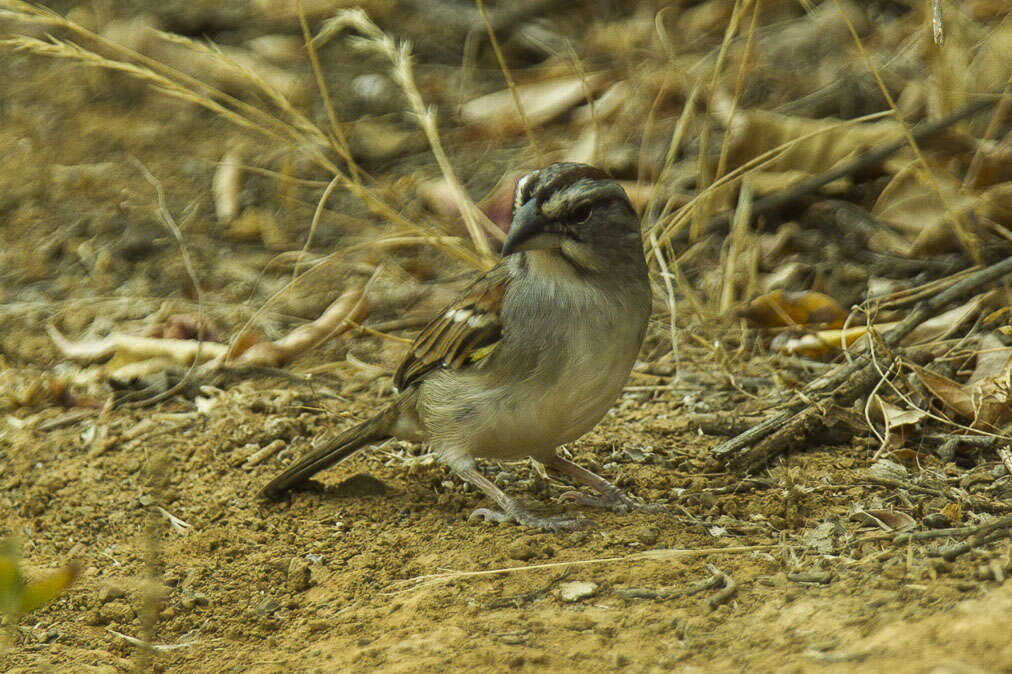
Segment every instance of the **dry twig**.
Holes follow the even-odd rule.
[[[816,192],[824,186],[837,180],[858,174],[875,166],[893,154],[909,145],[905,135],[857,158],[800,182],[788,189],[756,200],[752,206],[752,217],[754,218],[792,206]],[[992,106],[996,103],[996,99],[983,99],[974,102],[947,116],[931,122],[926,122],[910,131],[910,136],[915,140],[920,140],[934,135],[960,121]],[[729,228],[733,213],[722,213],[711,218],[706,229],[707,234],[723,233]],[[677,240],[688,240],[689,232],[683,229]]]
[[[868,393],[880,377],[874,362],[870,362],[870,354],[864,354],[830,375],[820,378],[807,387],[803,401],[792,406],[712,450],[713,456],[720,462],[735,470],[746,471],[757,469],[793,446],[805,446],[809,438],[821,427],[825,409],[830,405],[847,406]],[[882,341],[887,348],[896,348],[904,338],[919,325],[936,314],[946,305],[1007,274],[1012,273],[1012,258],[1008,258],[967,276],[958,282],[917,304],[909,314],[885,334]]]

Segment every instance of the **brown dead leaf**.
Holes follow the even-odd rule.
[[[250,207],[245,209],[239,217],[230,223],[225,232],[225,237],[230,240],[240,242],[246,242],[260,240],[267,249],[278,251],[291,250],[295,245],[292,238],[273,214],[265,209]]]
[[[197,315],[191,314],[172,314],[165,321],[153,325],[146,330],[143,336],[157,338],[195,340],[199,338],[212,342],[220,341],[217,330],[205,321],[201,321]]]
[[[729,167],[737,167],[762,154],[804,136],[815,134],[810,138],[796,143],[773,161],[763,165],[762,170],[769,172],[800,172],[806,175],[821,173],[840,163],[853,158],[902,134],[900,126],[894,121],[881,121],[857,125],[848,125],[832,119],[813,119],[789,116],[762,110],[738,110],[733,119],[726,119],[729,112],[728,106],[721,106],[717,114],[723,112],[730,136]]]
[[[962,417],[972,418],[974,414],[974,407],[970,395],[965,392],[962,385],[948,378],[915,365],[911,365],[923,385],[941,402],[947,407]]]
[[[577,77],[566,77],[517,86],[516,90],[530,127],[538,127],[571,110],[585,100],[587,88],[594,93],[608,80],[606,75],[599,73],[589,75],[584,79]],[[461,107],[460,115],[464,122],[498,134],[510,134],[524,132],[523,122],[517,109],[512,92],[508,88],[472,100]]]
[[[504,232],[508,231],[512,217],[513,196],[520,173],[511,173],[502,177],[496,186],[482,199],[477,204],[478,208],[498,227]],[[417,190],[424,203],[434,212],[446,218],[462,222],[459,206],[450,185],[444,177],[420,183]]]
[[[884,424],[887,429],[897,429],[906,426],[914,425],[928,417],[927,413],[923,411],[915,409],[903,409],[890,403],[877,395],[873,397],[876,404],[871,409],[877,413],[878,419]]]
[[[951,524],[956,524],[962,521],[962,506],[957,502],[952,502],[945,505],[940,511],[941,514],[946,517]]]
[[[835,329],[818,331],[802,335],[780,335],[771,344],[771,348],[786,354],[799,355],[812,358],[821,358],[846,347],[850,349],[862,349],[867,342],[866,337],[870,330],[865,324],[844,329]],[[896,326],[894,322],[875,325],[871,327],[881,332]]]
[[[989,333],[982,336],[980,341],[976,364],[973,372],[967,380],[967,385],[973,385],[988,379],[998,377],[1007,366],[1009,359],[1012,355],[1012,347],[1006,347],[1000,338],[993,334]]]
[[[962,191],[960,183],[950,176],[939,171],[933,171],[931,177],[924,173],[919,164],[912,163],[898,172],[879,196],[872,210],[873,215],[893,225],[906,234],[911,241],[905,254],[914,256],[950,252],[958,248],[952,217],[961,219],[978,205],[978,199],[976,195]],[[935,188],[936,183],[942,196],[941,201]]]
[[[311,349],[329,339],[345,332],[368,314],[369,308],[361,289],[351,289],[346,291],[336,300],[315,320],[299,327],[275,342],[257,342],[228,362],[234,364],[279,367],[289,362],[298,355]],[[231,354],[223,358],[227,359],[233,358]]]
[[[1012,348],[1005,347],[998,337],[991,334],[984,337],[975,370],[966,384],[961,384],[921,368],[915,368],[920,380],[937,399],[962,417],[972,419],[971,427],[978,428],[986,427],[991,428],[998,427],[1012,418]]]
[[[981,341],[981,351],[978,355],[977,364],[967,383],[966,388],[974,404],[975,412],[974,427],[996,427],[1001,425],[1012,417],[1012,348],[1005,347],[999,338],[992,334],[987,334]]]
[[[903,345],[908,346],[924,344],[948,338],[969,321],[975,319],[982,309],[990,303],[995,297],[994,293],[990,292],[975,296],[963,304],[931,318],[921,324],[902,340]]]
[[[102,31],[103,37],[113,42],[134,50],[165,65],[233,94],[261,93],[261,85],[291,101],[303,101],[309,89],[309,79],[274,65],[252,50],[240,47],[225,46],[209,49],[200,43],[163,31],[161,20],[153,13],[143,13],[130,18],[110,21]]]
[[[892,450],[894,458],[898,458],[895,453],[902,448],[910,434],[916,431],[915,426],[924,419],[928,417],[928,413],[915,409],[904,409],[896,406],[875,394],[869,407],[870,416],[876,417],[885,429],[885,436],[876,456],[885,450]]]
[[[866,348],[869,326],[859,325],[844,330],[836,329],[821,330],[803,335],[786,335],[774,340],[771,347],[781,352],[815,358],[823,357],[846,346],[850,350],[860,350]],[[994,291],[976,296],[963,304],[928,320],[921,324],[902,340],[902,344],[906,346],[925,344],[947,338],[969,321],[974,319],[984,307],[991,303],[996,295]],[[870,326],[878,332],[883,334],[896,325],[896,321]]]
[[[976,189],[984,189],[996,185],[1012,181],[1012,146],[1006,143],[1000,143],[990,140],[981,140],[979,146],[976,159],[978,165],[971,186]]]
[[[860,510],[853,513],[849,519],[857,521],[869,526],[877,526],[886,531],[897,531],[912,528],[916,526],[916,522],[911,516],[901,512],[882,509],[873,509],[869,510]]]
[[[240,195],[242,188],[242,149],[240,145],[227,151],[215,171],[212,181],[212,193],[214,201],[216,215],[219,222],[225,224],[231,223],[238,215],[240,210]]]
[[[761,327],[786,327],[819,325],[823,326],[842,327],[848,315],[832,297],[815,291],[795,291],[776,290],[753,300],[745,309],[740,311],[739,315]]]
[[[576,109],[573,113],[573,122],[578,123],[590,123],[596,118],[598,122],[607,120],[614,116],[627,102],[629,98],[633,93],[631,86],[626,81],[620,81],[611,85],[592,103],[588,103]]]

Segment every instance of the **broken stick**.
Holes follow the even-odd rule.
[[[789,189],[757,199],[752,206],[751,217],[755,218],[794,205],[828,184],[838,179],[855,175],[867,170],[908,145],[907,137],[903,135],[868,152],[857,158],[800,182]],[[916,141],[932,136],[952,125],[995,104],[995,99],[982,99],[969,104],[947,116],[936,120],[924,123],[912,129],[910,134]],[[713,234],[728,231],[732,217],[732,213],[722,213],[712,217],[707,224],[705,234]],[[688,239],[689,229],[685,228],[676,239]]]
[[[712,450],[713,457],[721,464],[733,470],[747,472],[757,469],[791,448],[807,444],[816,431],[822,428],[825,409],[830,405],[847,406],[869,393],[880,376],[870,355],[866,353],[854,358],[852,362],[827,375],[816,380],[806,387],[804,400],[771,417]],[[1008,258],[971,274],[936,294],[918,303],[906,317],[885,334],[882,341],[887,348],[894,348],[919,325],[936,314],[945,306],[969,294],[984,285],[1012,272],[1012,258]]]

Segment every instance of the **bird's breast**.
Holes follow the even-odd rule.
[[[495,353],[496,361],[481,369],[481,393],[472,397],[473,422],[467,442],[473,455],[506,458],[547,456],[555,447],[575,440],[595,426],[614,403],[626,381],[639,350],[648,318],[649,304],[619,293],[609,295],[594,287],[574,285],[558,287],[534,286],[510,289],[527,295],[509,293],[503,307],[504,338]]]

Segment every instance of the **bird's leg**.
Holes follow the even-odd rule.
[[[600,507],[621,512],[627,512],[633,510],[639,510],[647,512],[668,512],[667,508],[660,504],[640,504],[632,500],[620,489],[603,478],[573,462],[554,454],[545,464],[550,468],[577,481],[592,488],[601,495],[596,497],[576,491],[566,492],[558,498],[562,502],[573,502],[589,506]]]
[[[454,467],[455,472],[462,478],[482,491],[500,507],[502,511],[497,511],[486,508],[479,508],[472,512],[468,519],[482,518],[487,521],[501,522],[512,521],[525,526],[550,531],[577,530],[595,527],[594,521],[584,519],[562,518],[545,518],[534,515],[526,510],[477,470],[474,465],[464,467]]]

